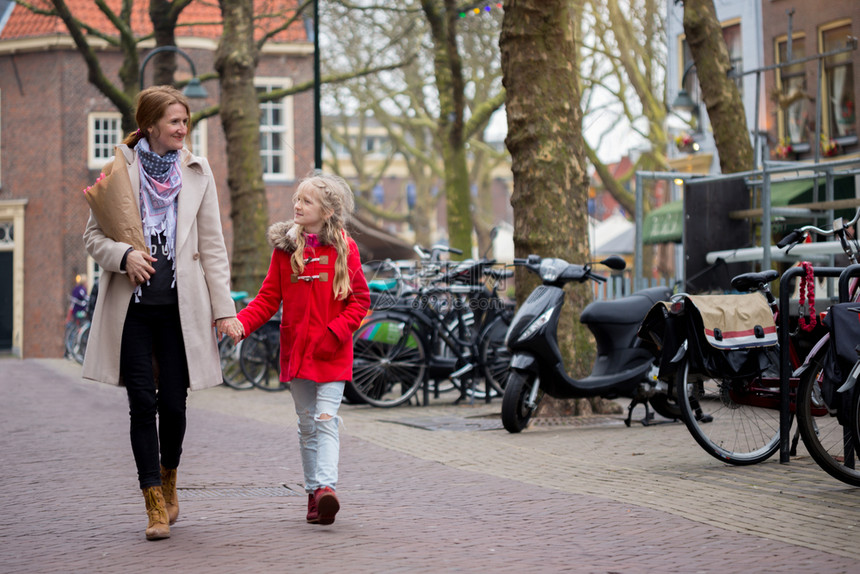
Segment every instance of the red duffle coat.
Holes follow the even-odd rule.
[[[280,327],[280,380],[286,382],[296,378],[320,382],[352,380],[353,350],[352,335],[366,314],[370,304],[368,286],[362,270],[358,248],[352,239],[348,237],[349,251],[347,266],[351,285],[351,293],[343,300],[336,300],[333,293],[333,282],[337,252],[333,244],[304,249],[304,258],[309,261],[300,275],[292,270],[290,258],[296,247],[294,238],[293,221],[273,224],[267,235],[274,249],[267,274],[257,295],[237,316],[244,326],[246,336],[260,327],[272,317],[283,303],[282,317]],[[299,277],[313,278],[308,281]]]

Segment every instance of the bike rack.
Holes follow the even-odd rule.
[[[860,276],[860,264],[853,264],[843,269],[843,270],[839,277],[838,287],[839,301],[842,302],[849,302],[849,283],[851,278]]]
[[[803,267],[792,267],[780,277],[779,316],[779,329],[778,338],[780,349],[780,463],[785,464],[790,462],[790,435],[791,429],[790,380],[791,374],[789,348],[789,320],[790,290],[789,283],[792,278],[806,273]],[[814,277],[840,277],[839,285],[840,301],[843,301],[843,283],[842,274],[853,268],[860,274],[860,265],[853,265],[847,268],[837,267],[812,267]],[[848,280],[846,277],[844,291],[846,301],[848,290]]]

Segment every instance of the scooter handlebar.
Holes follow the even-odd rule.
[[[586,275],[587,278],[599,283],[605,283],[607,280],[607,278],[603,276],[595,274],[590,271],[588,271]]]

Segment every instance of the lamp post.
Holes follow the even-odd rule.
[[[186,97],[194,99],[204,99],[208,97],[208,93],[197,77],[195,65],[188,55],[176,46],[169,45],[159,47],[154,49],[145,57],[141,65],[139,79],[140,89],[143,90],[144,86],[144,72],[146,65],[152,57],[159,53],[169,51],[177,53],[186,59],[190,66],[192,77],[182,91]]]
[[[671,106],[673,110],[680,111],[686,111],[690,113],[692,118],[696,120],[696,132],[701,132],[700,121],[700,108],[699,103],[693,100],[689,94],[684,88],[685,82],[689,74],[695,67],[695,63],[691,63],[685,70],[682,76],[681,83],[681,88]]]
[[[320,58],[319,33],[319,0],[314,0],[313,38],[314,44],[314,146],[315,150],[314,155],[315,169],[322,170],[322,135],[321,105],[320,101],[321,97]]]

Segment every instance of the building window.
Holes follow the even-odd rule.
[[[728,23],[723,23],[722,32],[728,51],[730,63],[735,82],[742,98],[743,96],[743,58],[741,26],[739,21],[735,20]],[[697,71],[695,67],[689,70],[681,88],[686,91],[695,102],[701,102],[700,87],[697,76]],[[681,39],[682,72],[687,71],[690,66],[694,66],[694,61],[686,39]]]
[[[824,85],[824,94],[822,105],[823,125],[827,130],[827,135],[831,138],[843,138],[847,136],[856,136],[856,102],[853,77],[852,52],[848,51],[825,58]],[[821,31],[821,53],[837,50],[847,46],[851,30],[850,24],[844,24]]]
[[[260,104],[261,115],[260,132],[261,155],[263,164],[264,181],[278,181],[295,179],[294,159],[294,139],[292,97],[287,97],[276,101],[265,102]],[[258,93],[266,93],[291,86],[288,79],[275,79],[257,78],[256,83]]]
[[[682,40],[682,77],[683,83],[680,88],[685,91],[697,103],[701,101],[700,96],[700,88],[697,76],[697,72],[690,48],[686,40]],[[683,77],[686,73],[686,78]]]
[[[0,249],[7,247],[14,247],[14,226],[12,221],[0,221]]]
[[[783,146],[806,141],[806,128],[808,120],[808,108],[806,104],[807,85],[806,80],[805,67],[804,63],[796,63],[779,69],[778,80],[778,90],[775,98],[778,109],[780,142]],[[805,38],[795,36],[792,40],[791,60],[796,61],[806,57]],[[788,63],[788,43],[786,38],[777,42],[777,63]]]
[[[387,154],[390,150],[390,143],[387,136],[365,136],[365,152],[372,154]]]
[[[194,125],[192,131],[190,140],[191,151],[196,155],[202,157],[206,157],[208,151],[207,147],[208,131],[208,119],[204,119]]]
[[[740,93],[743,97],[743,59],[742,46],[741,25],[739,21],[728,25],[724,25],[722,29],[723,37],[727,47],[732,68],[732,73],[735,74],[734,79]]]
[[[88,169],[101,169],[114,154],[114,148],[122,142],[123,136],[121,121],[121,115],[117,113],[104,112],[90,114],[88,118]]]

